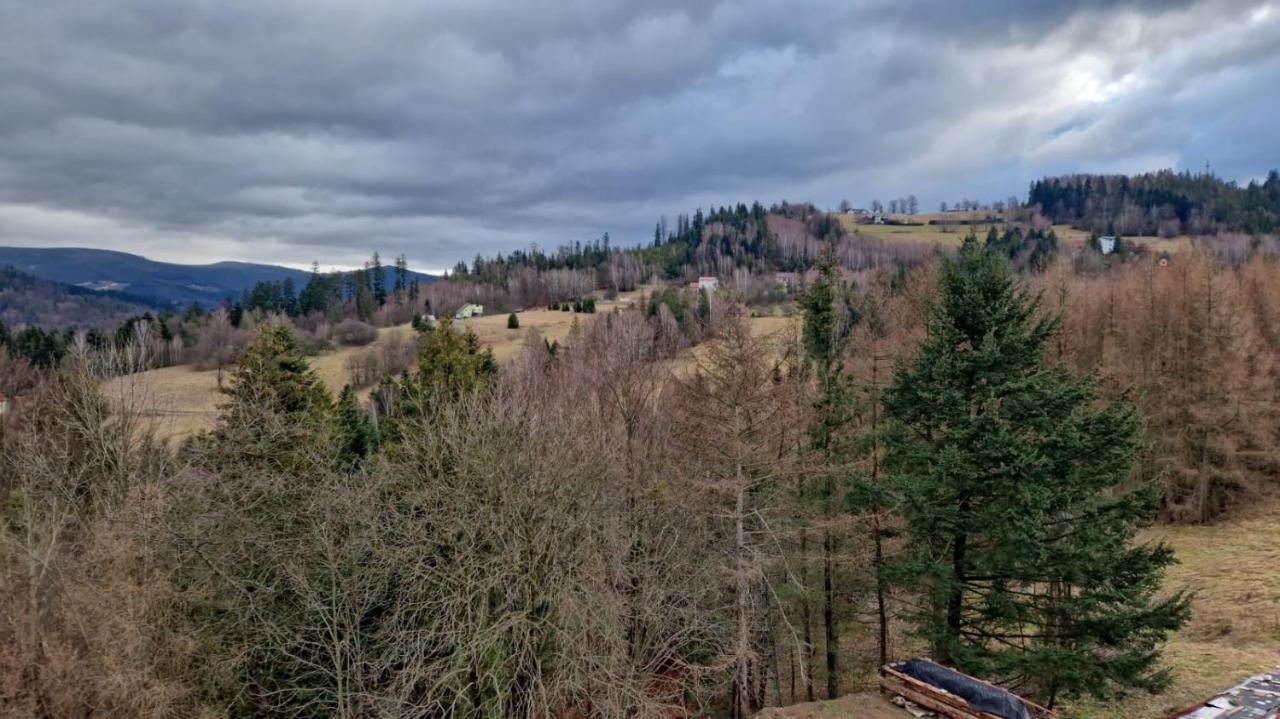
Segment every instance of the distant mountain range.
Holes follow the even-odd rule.
[[[227,295],[236,298],[259,282],[292,279],[299,291],[307,283],[310,272],[279,266],[227,261],[204,265],[188,265],[155,261],[136,255],[116,251],[75,248],[22,248],[0,247],[0,267],[11,266],[22,272],[38,278],[95,291],[176,307],[197,303],[207,307],[219,304]],[[434,280],[433,276],[420,273],[410,274],[423,282]],[[390,287],[393,268],[387,265],[384,269]]]

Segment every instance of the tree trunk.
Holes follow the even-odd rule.
[[[883,549],[883,536],[880,513],[878,506],[872,517],[872,524],[874,551],[873,567],[875,572],[878,632],[879,666],[884,667],[888,662],[888,651],[886,590],[883,575],[884,556]],[[879,458],[878,409],[879,405],[878,368],[879,355],[872,355],[872,389],[874,393],[871,403],[872,418],[871,427],[873,441],[871,449],[872,454],[871,481],[874,488],[879,486]]]
[[[815,688],[813,678],[813,662],[815,655],[815,647],[812,634],[812,621],[808,590],[809,586],[807,568],[807,533],[802,529],[800,535],[800,553],[802,592],[801,597],[801,606],[803,626],[804,653],[804,667],[802,676],[805,687],[806,701],[812,702],[816,700]]]
[[[963,604],[963,584],[965,580],[965,561],[967,537],[964,531],[960,531],[953,537],[952,554],[952,585],[949,592],[946,614],[946,629],[943,643],[938,654],[943,663],[953,663],[954,659],[949,648],[961,640]],[[959,502],[959,512],[962,519],[967,515],[969,508],[968,497],[962,495]]]
[[[876,580],[876,588],[878,631],[879,666],[884,667],[888,662],[888,654],[886,593],[882,573],[882,568],[884,563],[883,546],[883,539],[880,524],[880,519],[878,511],[873,517],[874,557],[874,568]]]
[[[750,717],[754,712],[753,694],[751,681],[752,677],[751,627],[749,598],[750,586],[750,553],[746,538],[746,499],[748,489],[743,469],[740,442],[735,440],[735,460],[736,500],[735,505],[736,595],[738,633],[737,642],[737,673],[735,695],[738,717]],[[741,438],[741,408],[735,408],[735,437]]]
[[[834,700],[839,694],[838,643],[838,631],[835,620],[834,560],[835,544],[835,537],[828,527],[824,532],[824,575],[823,579],[824,589],[824,605],[825,645],[827,697]]]

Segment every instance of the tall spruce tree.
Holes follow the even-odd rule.
[[[822,543],[822,599],[824,662],[827,698],[835,698],[841,692],[840,603],[848,601],[849,593],[839,575],[838,557],[845,532],[840,515],[845,503],[841,498],[850,489],[849,472],[856,437],[852,415],[856,402],[850,375],[842,369],[849,328],[859,320],[848,304],[848,293],[839,291],[835,266],[828,256],[819,264],[820,274],[799,302],[804,311],[803,340],[806,355],[814,371],[816,386],[814,413],[816,419],[810,430],[812,449],[820,458],[821,471],[805,488],[805,498],[814,504],[819,514]]]
[[[920,594],[920,609],[911,617],[939,660],[1027,691],[1051,704],[1060,696],[1088,693],[1104,697],[1129,687],[1158,691],[1170,678],[1157,664],[1163,639],[1188,619],[1190,598],[1184,593],[1156,597],[1165,568],[1176,561],[1169,546],[1135,542],[1136,534],[1157,509],[1155,488],[1127,482],[1139,446],[1140,418],[1128,402],[1100,403],[1092,377],[1074,378],[1044,362],[1046,344],[1058,328],[1058,318],[1042,313],[1040,299],[1020,286],[1005,260],[967,240],[957,259],[944,264],[939,298],[932,310],[926,339],[913,363],[899,368],[884,405],[897,430],[888,438],[886,457],[908,541],[907,551],[889,567],[895,580]]]

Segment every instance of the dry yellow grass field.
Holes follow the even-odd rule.
[[[1206,526],[1157,527],[1146,532],[1144,540],[1164,540],[1173,547],[1180,562],[1169,571],[1166,581],[1167,590],[1186,587],[1196,592],[1192,619],[1184,629],[1173,636],[1164,650],[1164,660],[1173,672],[1173,686],[1161,695],[1136,694],[1113,702],[1081,701],[1058,708],[1062,719],[1159,719],[1178,709],[1197,704],[1255,674],[1273,670],[1280,662],[1280,573],[1273,570],[1280,562],[1280,504],[1270,504],[1243,518]],[[764,714],[772,719],[823,719],[827,717],[910,717],[897,708],[884,715],[874,692],[849,695],[838,700],[791,706]]]
[[[583,314],[539,308],[516,312],[520,327],[514,330],[507,328],[508,314],[500,313],[464,320],[456,323],[473,331],[483,346],[490,349],[497,361],[504,362],[516,356],[523,347],[528,330],[533,327],[546,340],[552,342],[563,342],[570,332],[576,317],[578,322],[588,322],[604,313],[629,306],[647,292],[648,288],[642,287],[634,291],[623,293],[614,301],[598,301],[596,314]]]
[[[781,357],[788,344],[795,339],[794,334],[800,326],[800,319],[796,317],[774,316],[750,317],[749,324],[753,336],[763,339],[770,352],[777,356]],[[707,359],[707,344],[700,344],[686,350],[674,357],[663,362],[664,368],[676,377],[686,379],[692,377],[699,364]]]
[[[828,700],[799,704],[783,708],[767,709],[756,715],[761,719],[910,719],[911,715],[904,710],[892,704],[877,692],[864,692],[844,696],[834,700]]]
[[[1280,573],[1274,569],[1280,565],[1280,505],[1273,504],[1258,508],[1248,517],[1206,526],[1159,527],[1148,532],[1147,537],[1164,540],[1174,548],[1180,563],[1167,574],[1167,588],[1188,587],[1196,592],[1192,621],[1172,638],[1165,651],[1165,660],[1174,672],[1172,689],[1160,696],[1138,695],[1112,704],[1084,703],[1064,710],[1065,717],[1083,719],[1155,719],[1175,710],[1204,700],[1253,674],[1274,669],[1280,662]]]
[[[152,419],[158,435],[166,439],[180,438],[212,428],[223,395],[218,390],[216,370],[199,371],[187,364],[148,371],[111,379],[103,384],[104,395],[119,406],[132,406]],[[308,363],[335,395],[347,382],[346,360],[367,347],[345,347],[310,358]],[[407,338],[413,330],[407,325],[379,329],[379,343],[397,335]]]
[[[925,223],[918,225],[884,225],[860,224],[853,215],[837,215],[842,227],[849,232],[855,232],[884,239],[932,243],[957,248],[971,229],[980,237],[985,236],[991,224],[953,225],[927,224],[931,220],[942,218],[937,213],[912,216],[894,216],[903,221]],[[1124,237],[1126,242],[1142,245],[1150,252],[1158,253],[1163,252],[1175,253],[1190,251],[1193,239],[1186,235],[1168,239],[1153,237]],[[1066,225],[1054,225],[1053,229],[1063,245],[1080,248],[1087,240],[1090,233]],[[944,219],[959,220],[966,219],[965,215],[971,215],[976,220],[984,219],[986,213],[949,213]],[[998,229],[1004,226],[997,224]]]
[[[175,366],[115,378],[103,384],[104,395],[119,405],[128,404],[150,417],[159,436],[166,439],[178,439],[212,428],[222,397],[218,390],[216,370],[199,371],[189,366]],[[483,346],[491,350],[498,361],[505,361],[515,356],[522,348],[527,328],[536,328],[547,340],[564,342],[576,317],[582,323],[600,314],[633,301],[639,296],[638,292],[624,294],[615,302],[599,302],[597,315],[589,315],[536,309],[518,313],[521,329],[507,330],[507,314],[497,314],[465,320],[457,323],[474,331]],[[335,395],[348,381],[346,362],[352,355],[368,350],[368,347],[345,347],[309,358],[309,365]],[[408,338],[413,332],[408,325],[379,329],[378,344],[395,335]]]
[[[507,328],[508,314],[497,314],[474,318],[456,323],[473,331],[483,346],[491,350],[496,360],[502,362],[509,360],[521,351],[529,328],[535,328],[546,341],[563,342],[568,335],[576,318],[578,322],[590,321],[591,315],[541,309],[534,309],[516,313],[521,327],[513,330]]]
[[[175,366],[114,378],[104,383],[103,390],[108,399],[118,404],[134,407],[150,418],[159,436],[166,439],[179,439],[213,427],[222,396],[218,390],[216,370],[199,371],[189,366]],[[636,301],[644,293],[643,289],[620,296],[616,301],[598,303],[596,315],[541,309],[532,309],[517,313],[520,329],[507,329],[507,314],[495,314],[461,321],[456,324],[474,332],[482,345],[492,351],[497,361],[504,362],[516,356],[523,348],[528,330],[534,327],[545,340],[564,342],[575,322],[586,323],[617,307],[624,307]],[[348,381],[346,363],[351,356],[370,349],[366,347],[345,347],[309,358],[310,366],[334,394],[338,393]],[[765,317],[752,319],[752,325],[760,334],[771,334],[794,320],[780,317]],[[406,337],[413,333],[408,325],[379,329],[379,344],[394,335]],[[673,368],[692,367],[694,363],[692,355],[674,361]]]

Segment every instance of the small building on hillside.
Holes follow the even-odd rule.
[[[700,276],[697,282],[697,289],[709,292],[714,292],[718,287],[718,278],[713,276]]]
[[[1110,254],[1115,251],[1117,240],[1116,236],[1100,236],[1098,239],[1099,249],[1102,254]]]
[[[4,395],[0,394],[0,416],[3,416],[7,414],[9,410],[9,402],[8,398]]]
[[[799,278],[795,272],[788,272],[780,271],[774,273],[774,279],[777,284],[789,291],[793,290],[799,285]]]
[[[484,315],[484,309],[482,305],[471,303],[467,303],[454,314],[454,320],[463,320]]]

